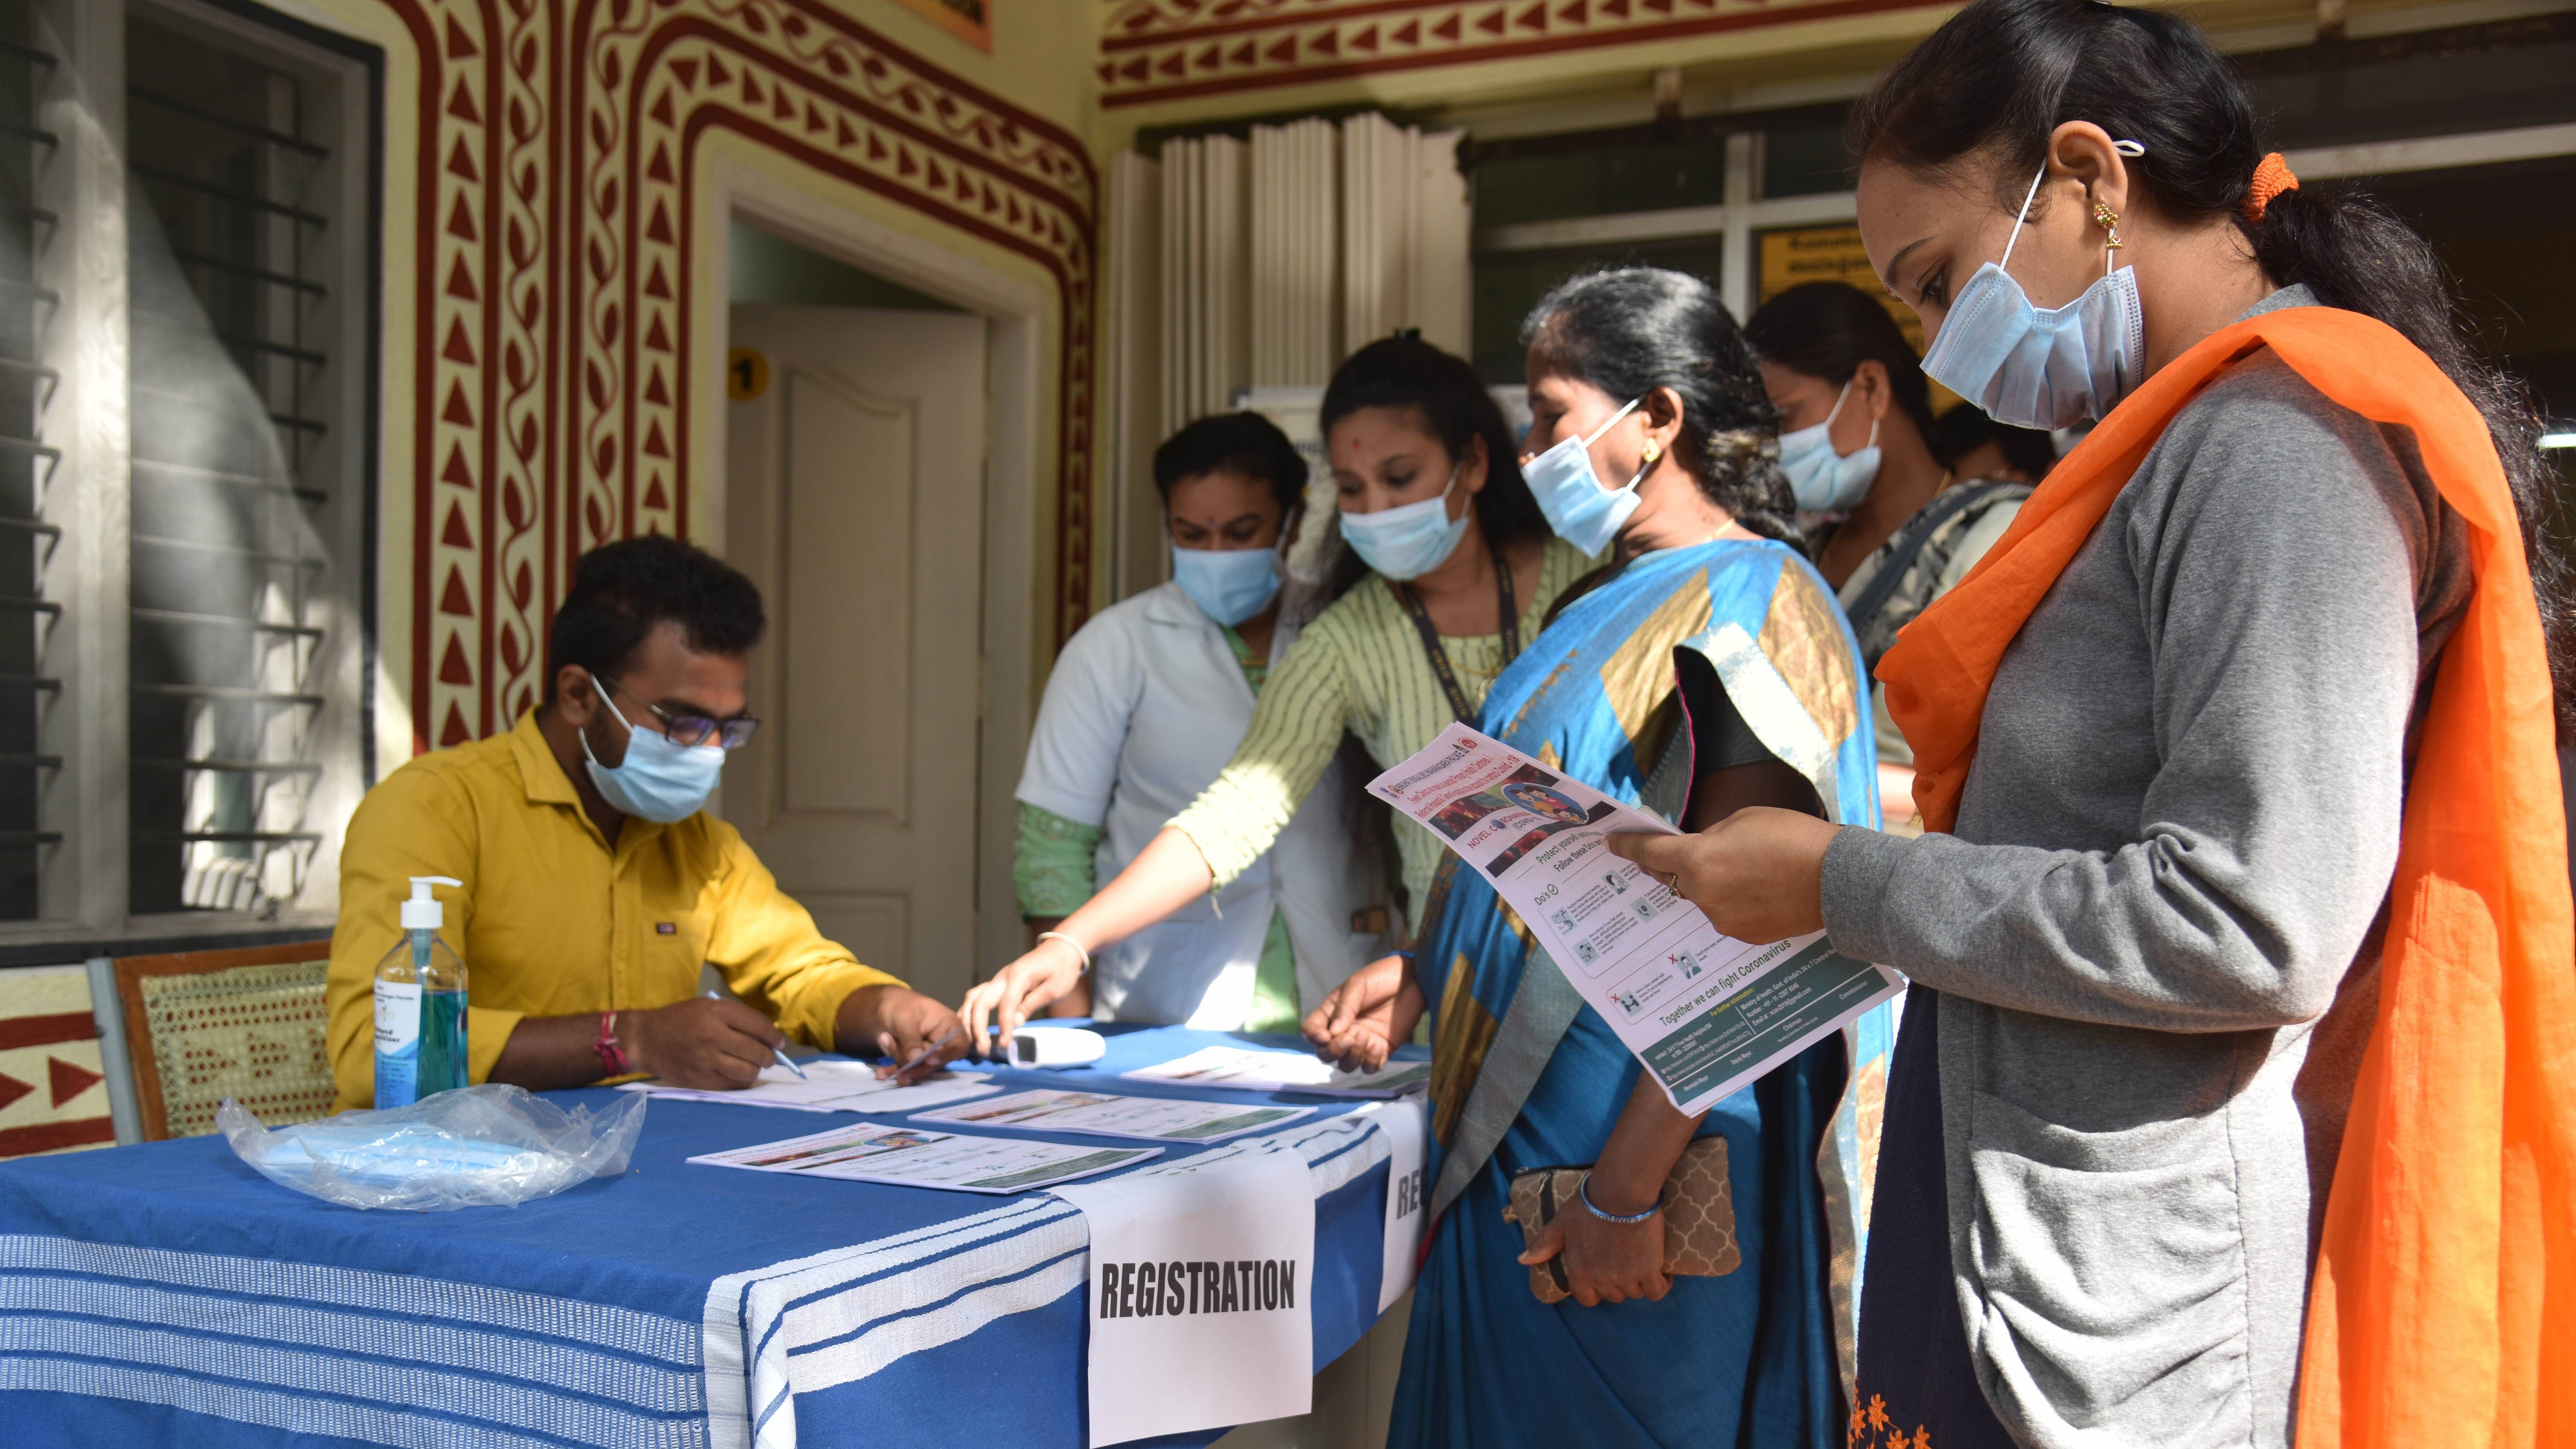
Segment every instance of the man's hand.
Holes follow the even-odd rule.
[[[1840,827],[1809,815],[1778,808],[1745,807],[1699,834],[1668,836],[1640,833],[1612,834],[1606,838],[1610,851],[1634,862],[1701,909],[1720,932],[1746,942],[1767,943],[1822,929],[1821,879],[1824,856]]]
[[[1392,1049],[1409,1038],[1426,1011],[1426,1003],[1409,957],[1389,954],[1360,968],[1305,1018],[1301,1029],[1320,1057],[1347,1071],[1372,1071],[1383,1067]]]
[[[969,989],[960,1011],[970,1048],[980,1055],[984,1052],[987,1024],[999,1024],[1001,1037],[995,1047],[996,1060],[1005,1060],[1012,1035],[1031,1015],[1068,993],[1082,977],[1082,957],[1068,941],[1045,939],[993,977]]]
[[[1587,1307],[1639,1298],[1659,1301],[1669,1292],[1672,1280],[1664,1268],[1666,1229],[1662,1213],[1636,1225],[1605,1222],[1578,1201],[1564,1205],[1517,1261],[1535,1267],[1561,1253],[1574,1300]],[[1603,1203],[1605,1210],[1622,1212],[1641,1211],[1652,1199],[1636,1205]]]
[[[739,1089],[752,1085],[761,1069],[773,1063],[772,1049],[787,1040],[774,1024],[755,1009],[739,1001],[693,998],[656,1010],[618,1012],[617,1030],[632,1067],[678,1086],[705,1089]]]
[[[851,1056],[866,1056],[872,1051],[891,1058],[893,1065],[879,1068],[879,1076],[897,1075],[895,1070],[929,1048],[927,1056],[897,1076],[901,1085],[910,1085],[935,1073],[966,1052],[970,1042],[956,1014],[939,1001],[903,986],[880,984],[853,991],[836,1015],[835,1031],[837,1048]]]

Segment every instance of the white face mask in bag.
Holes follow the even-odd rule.
[[[2045,171],[2045,164],[2026,196],[2001,261],[1983,264],[1958,294],[1923,362],[1923,371],[2003,424],[2050,431],[2106,414],[2144,378],[2143,323],[2133,268],[2113,269],[2107,248],[2104,275],[2063,308],[2038,309],[2005,268]],[[2123,155],[2144,155],[2135,142],[2116,142]]]

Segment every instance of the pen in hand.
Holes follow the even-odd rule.
[[[778,1047],[773,1045],[771,1049],[776,1062],[792,1072],[800,1079],[810,1080],[805,1072]],[[712,1000],[720,1000],[724,999],[721,993],[711,989],[703,993],[706,998]]]
[[[953,1028],[938,1039],[925,1045],[910,1058],[894,1069],[890,1075],[899,1078],[925,1061],[957,1036],[958,1030]],[[887,1037],[884,1044],[891,1046],[891,1038]]]

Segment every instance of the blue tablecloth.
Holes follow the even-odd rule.
[[[1043,1193],[1000,1198],[686,1165],[690,1155],[820,1131],[837,1116],[663,1099],[653,1103],[629,1172],[523,1206],[435,1213],[359,1212],[300,1195],[260,1178],[212,1137],[0,1164],[0,1439],[17,1446],[128,1444],[618,1446],[1082,1446],[1087,1234],[1075,1209]],[[1316,1196],[1317,1258],[1310,1304],[1317,1367],[1347,1350],[1376,1320],[1388,1139],[1347,1101],[1116,1083],[1113,1075],[1231,1039],[1287,1047],[1287,1041],[1158,1027],[1114,1034],[1103,1063],[1073,1072],[995,1072],[996,1082],[1317,1106],[1316,1117],[1210,1148],[1169,1148],[1161,1162],[1200,1155],[1295,1150],[1307,1159]],[[1154,1443],[1205,1444],[1214,1432]]]

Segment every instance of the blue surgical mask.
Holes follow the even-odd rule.
[[[1391,581],[1409,581],[1440,566],[1455,550],[1466,532],[1473,505],[1453,520],[1447,516],[1446,501],[1459,479],[1456,466],[1438,498],[1361,515],[1344,510],[1338,517],[1343,537],[1373,571]]]
[[[2143,323],[2133,268],[2114,268],[2106,247],[2105,274],[2072,302],[2056,309],[2037,309],[2005,268],[2045,169],[2033,182],[2001,261],[1984,264],[1958,294],[1922,364],[1925,372],[2003,424],[2051,431],[2106,414],[2144,379]],[[2144,154],[2134,141],[2115,142],[2124,154]]]
[[[1847,381],[1826,421],[1779,436],[1780,461],[1792,487],[1796,508],[1803,513],[1840,513],[1854,508],[1866,497],[1880,467],[1881,451],[1877,444],[1879,423],[1873,418],[1868,445],[1848,455],[1836,455],[1830,440],[1830,429],[1851,389]]]
[[[1653,464],[1644,464],[1626,484],[1614,489],[1604,488],[1594,470],[1587,449],[1643,400],[1630,401],[1588,437],[1562,439],[1541,454],[1522,463],[1523,475],[1554,533],[1587,555],[1599,555],[1606,549],[1640,504],[1635,488]]]
[[[1173,580],[1203,613],[1220,625],[1231,626],[1260,613],[1277,594],[1281,586],[1280,555],[1277,549],[1209,550],[1182,549],[1176,545],[1173,550]]]
[[[623,813],[659,823],[677,823],[700,810],[718,782],[726,753],[719,745],[680,746],[659,731],[634,727],[617,709],[594,674],[593,685],[603,704],[628,728],[628,743],[623,763],[613,768],[602,766],[591,751],[585,734],[581,737],[589,775],[605,799]]]

